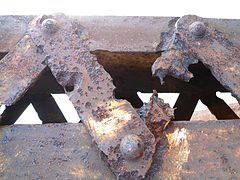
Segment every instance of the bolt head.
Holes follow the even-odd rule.
[[[121,153],[126,159],[133,160],[138,158],[142,156],[143,154],[144,149],[144,145],[142,139],[136,135],[132,134],[130,135],[126,135],[122,140],[120,145],[120,149]]]
[[[45,19],[42,23],[41,25],[42,31],[48,34],[52,34],[58,31],[59,27],[58,23],[55,19],[49,18],[47,19]]]
[[[201,38],[205,35],[206,31],[206,27],[203,22],[197,21],[195,22],[194,22],[189,26],[189,30],[193,36],[197,38]]]

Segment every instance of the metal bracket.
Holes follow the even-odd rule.
[[[188,69],[189,65],[198,63],[200,60],[206,67],[210,69],[213,75],[225,88],[229,90],[236,99],[240,102],[240,91],[239,87],[240,81],[240,49],[237,47],[228,39],[227,35],[219,31],[206,22],[206,20],[197,16],[190,15],[179,18],[175,24],[175,26],[170,32],[162,33],[162,41],[157,49],[163,52],[160,57],[156,60],[152,66],[152,71],[153,75],[159,77],[162,84],[165,76],[168,75],[181,79],[185,81],[189,81],[193,77],[192,73]]]

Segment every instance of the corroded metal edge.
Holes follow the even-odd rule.
[[[240,49],[232,41],[228,39],[228,34],[225,34],[212,26],[212,24],[205,22],[203,18],[191,15],[180,17],[174,27],[168,32],[162,33],[162,40],[158,48],[162,51],[161,55],[154,63],[152,67],[152,73],[159,78],[162,84],[166,75],[170,75],[188,82],[193,76],[193,75],[188,69],[191,64],[195,64],[199,62],[203,63],[208,68],[209,68],[214,77],[227,89],[231,92],[234,97],[240,102],[240,92],[239,88],[240,80]]]

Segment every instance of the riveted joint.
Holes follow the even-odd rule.
[[[58,23],[55,19],[49,18],[47,19],[46,19],[42,22],[41,27],[42,31],[47,34],[53,34],[57,32],[59,28],[59,24]]]
[[[130,135],[126,135],[122,140],[120,145],[120,149],[121,153],[126,159],[131,160],[137,159],[141,157],[143,154],[144,148],[144,144],[142,140],[139,136],[132,134]]]
[[[195,21],[197,22],[193,22],[189,27],[189,30],[192,35],[196,38],[200,38],[204,37],[204,36],[206,32],[206,27],[204,23],[199,21]]]

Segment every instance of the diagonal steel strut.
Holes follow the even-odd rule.
[[[63,13],[50,16],[41,16],[34,19],[31,23],[27,32],[18,44],[15,49],[3,58],[0,65],[0,73],[4,75],[0,79],[1,86],[0,89],[0,103],[10,105],[18,100],[37,79],[46,67],[50,68],[57,81],[64,87],[66,92],[78,113],[82,122],[86,125],[99,148],[106,156],[111,168],[119,179],[125,179],[129,177],[136,178],[144,178],[152,162],[152,157],[155,150],[155,140],[154,136],[140,118],[132,106],[126,100],[116,100],[113,94],[114,87],[111,77],[98,62],[96,57],[90,53],[87,33],[83,28],[78,30],[79,24],[70,21]]]

